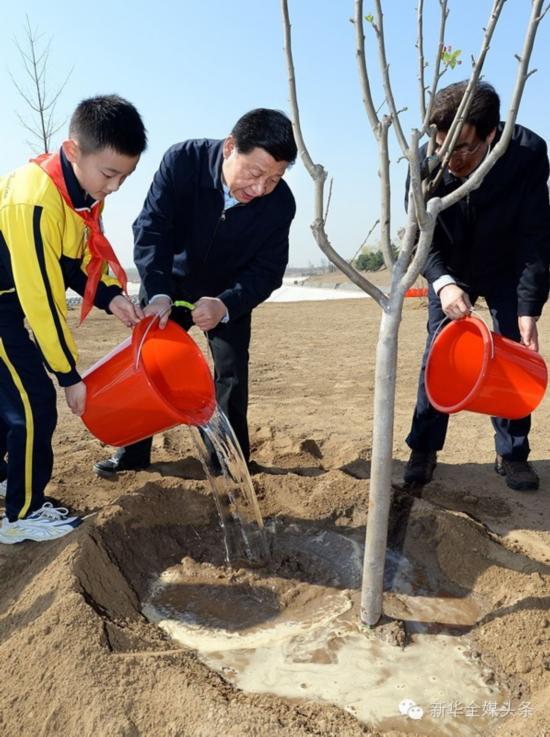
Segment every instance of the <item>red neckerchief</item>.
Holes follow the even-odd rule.
[[[43,169],[52,180],[67,205],[83,219],[88,229],[88,240],[87,244],[91,255],[87,268],[87,281],[81,309],[81,324],[93,306],[98,284],[103,272],[105,263],[107,262],[126,293],[127,289],[127,275],[118,260],[111,245],[101,230],[100,217],[100,206],[98,205],[90,209],[82,210],[76,210],[71,200],[63,174],[61,161],[59,152],[52,154],[43,154],[31,160]]]

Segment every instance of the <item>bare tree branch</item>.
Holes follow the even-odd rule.
[[[386,54],[381,0],[375,0],[376,18],[376,22],[372,24],[375,29],[378,45],[380,67],[382,74],[382,82],[386,99],[397,139],[403,153],[408,156],[408,144],[402,129],[397,108],[395,102],[389,74],[389,65],[387,61]]]
[[[426,210],[422,181],[420,161],[419,145],[421,134],[417,129],[413,129],[411,136],[411,143],[409,157],[409,165],[410,189],[412,193],[416,215],[416,219],[421,230],[425,225],[424,221]]]
[[[407,210],[408,216],[404,234],[401,240],[401,246],[398,258],[394,267],[392,282],[392,294],[399,294],[405,289],[399,289],[401,285],[402,275],[406,273],[407,267],[417,246],[418,227],[412,195],[409,191],[409,204]],[[410,279],[412,285],[417,275]]]
[[[356,33],[356,53],[362,97],[370,124],[377,139],[379,138],[380,132],[380,121],[378,117],[378,111],[375,106],[373,101],[367,69],[365,49],[365,41],[363,21],[363,4],[362,0],[356,0],[355,5],[355,16],[354,21]]]
[[[8,71],[8,73],[16,89],[19,94],[29,106],[31,109],[35,110],[35,104],[31,97],[27,95],[17,82],[12,73]]]
[[[390,116],[384,116],[380,126],[379,149],[379,170],[381,194],[380,224],[381,234],[381,248],[386,268],[391,272],[395,259],[392,248],[391,239],[391,195],[390,172],[390,163],[388,141],[389,128],[392,122]]]
[[[58,125],[54,121],[54,115],[56,104],[72,73],[72,68],[62,83],[53,94],[49,95],[47,86],[48,66],[50,56],[51,40],[41,49],[42,35],[32,28],[28,15],[26,16],[25,35],[27,50],[16,40],[15,44],[22,62],[23,70],[30,83],[30,90],[25,89],[23,85],[17,81],[11,71],[9,74],[17,92],[35,116],[35,120],[31,122],[24,122],[22,116],[17,113],[19,119],[26,129],[30,131],[41,143],[41,149],[44,153],[49,151],[52,136],[63,126],[64,122]]]
[[[544,15],[541,11],[543,0],[533,0],[529,23],[517,72],[515,85],[502,134],[499,140],[486,158],[469,178],[458,188],[441,199],[441,209],[445,209],[453,205],[469,193],[479,187],[488,172],[505,152],[512,136],[520,102],[526,82],[529,76],[528,67],[538,26]]]
[[[431,184],[432,191],[437,187],[448,164],[454,148],[460,135],[464,121],[468,113],[474,91],[480,76],[498,20],[506,0],[494,0],[489,20],[485,32],[480,53],[473,69],[462,99],[449,130],[438,154],[442,162],[441,168]]]
[[[440,14],[439,37],[434,64],[434,69],[431,87],[430,87],[428,103],[424,108],[422,128],[423,134],[427,131],[429,124],[429,120],[431,116],[431,111],[435,94],[442,76],[446,72],[446,68],[441,71],[441,64],[444,45],[444,40],[446,27],[446,23],[449,13],[447,5],[447,0],[439,0],[440,4]]]
[[[418,0],[417,13],[417,37],[416,46],[418,53],[418,63],[419,69],[418,73],[419,89],[419,108],[423,119],[426,117],[426,95],[425,72],[426,65],[424,51],[424,47],[423,14],[424,0]]]
[[[379,223],[379,218],[373,224],[367,234],[354,254],[348,261],[353,264],[353,263],[366,245],[367,245],[370,237]]]
[[[374,106],[366,64],[365,43],[363,20],[363,0],[356,0],[355,4],[356,56],[363,99],[368,117],[374,134],[379,143],[379,171],[381,191],[381,200],[384,204],[380,219],[381,225],[381,249],[386,267],[390,271],[395,260],[391,246],[391,215],[390,211],[391,199],[389,168],[390,167],[388,141],[388,130],[392,123],[392,118],[385,115],[381,121]]]
[[[31,126],[16,112],[16,116],[20,122],[23,128],[25,129],[41,142],[42,138],[41,133]]]
[[[332,246],[325,231],[323,215],[323,196],[324,184],[327,174],[324,168],[319,164],[314,163],[308,151],[304,141],[301,128],[295,81],[294,66],[291,43],[291,28],[287,0],[281,0],[281,9],[283,18],[284,38],[284,47],[287,64],[289,83],[289,94],[292,113],[293,127],[300,155],[304,164],[314,183],[315,189],[315,218],[311,227],[315,238],[320,248],[331,261],[358,286],[376,300],[382,306],[387,305],[387,297],[381,290],[366,279],[343,258]]]
[[[329,190],[327,198],[327,201],[323,218],[323,221],[326,223],[330,206],[331,199],[332,195],[333,182],[333,178],[331,176],[329,183]]]

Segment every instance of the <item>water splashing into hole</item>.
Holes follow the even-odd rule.
[[[223,411],[218,406],[209,421],[200,427],[191,427],[191,433],[213,494],[223,533],[226,557],[226,561],[230,565],[243,561],[254,567],[262,567],[269,559],[269,551],[259,506],[247,465],[232,427]]]

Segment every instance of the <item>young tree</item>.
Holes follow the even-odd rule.
[[[446,67],[457,64],[458,54],[444,45],[449,0],[440,0],[440,32],[430,88],[426,88],[423,36],[423,0],[417,0],[417,46],[419,68],[420,126],[412,130],[408,140],[403,130],[390,79],[384,32],[382,0],[374,0],[374,13],[365,18],[362,0],[355,0],[355,13],[356,55],[364,105],[378,148],[381,245],[385,265],[391,273],[391,287],[388,295],[360,274],[332,247],[325,228],[324,203],[324,185],[327,175],[322,165],[314,163],[307,149],[301,128],[291,43],[291,27],[287,0],[281,0],[291,107],[295,133],[301,157],[315,187],[315,217],[311,227],[318,245],[328,258],[356,284],[377,301],[382,310],[376,358],[371,472],[361,605],[361,620],[369,626],[376,625],[382,613],[383,577],[391,496],[391,476],[398,336],[405,293],[417,279],[428,255],[438,214],[477,188],[509,144],[525,83],[531,73],[528,68],[537,28],[548,7],[543,11],[543,0],[533,0],[522,53],[518,58],[517,77],[502,136],[479,167],[460,187],[443,197],[428,197],[428,175],[438,166],[440,174],[446,167],[459,136],[505,0],[493,0],[479,55],[473,64],[469,82],[457,113],[443,144],[434,155],[434,133],[429,124],[432,101]],[[397,257],[391,245],[389,131],[394,133],[409,170],[407,222]],[[364,21],[370,25],[375,36],[386,109],[385,114],[379,116],[371,91],[371,77],[366,61]],[[419,150],[421,139],[430,136],[428,163],[429,172],[423,171]]]
[[[38,141],[38,152],[49,153],[52,136],[64,125],[65,121],[58,124],[55,119],[55,110],[57,101],[64,89],[72,72],[71,68],[61,85],[52,93],[48,88],[48,65],[50,52],[51,40],[46,44],[42,44],[42,35],[38,33],[37,29],[33,29],[26,15],[25,40],[23,45],[16,41],[16,45],[21,59],[27,83],[19,83],[12,73],[9,74],[17,91],[31,111],[31,118],[29,122],[21,115],[16,113],[23,127]],[[29,141],[30,148],[37,149],[36,141]]]

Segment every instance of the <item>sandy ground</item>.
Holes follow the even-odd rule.
[[[114,482],[95,478],[92,463],[109,452],[68,412],[60,396],[54,475],[48,493],[84,513],[97,512],[69,537],[50,543],[28,543],[0,548],[0,672],[4,692],[0,708],[0,734],[4,737],[323,737],[423,735],[422,724],[403,719],[390,730],[373,728],[331,704],[242,692],[204,665],[193,651],[180,648],[141,615],[141,604],[153,576],[194,552],[191,528],[199,539],[216,526],[215,506],[197,463],[188,430],[176,429],[155,438],[154,465],[146,471],[125,474]],[[417,499],[399,488],[407,448],[404,442],[412,412],[426,316],[422,300],[406,302],[401,333],[393,469],[395,485],[389,545],[414,561],[455,597],[476,597],[483,603],[473,622],[455,628],[454,634],[483,669],[487,683],[497,682],[514,704],[529,703],[533,713],[527,719],[518,713],[487,721],[483,734],[505,737],[550,735],[550,454],[548,444],[550,401],[546,398],[534,416],[531,458],[542,479],[539,493],[511,492],[493,470],[492,431],[487,417],[466,413],[454,417],[434,480]],[[251,364],[250,425],[254,459],[264,468],[252,478],[264,517],[317,529],[363,532],[367,517],[372,423],[373,369],[380,310],[371,300],[265,304],[255,312]],[[76,333],[83,367],[89,366],[126,335],[113,318],[94,313]],[[413,646],[411,617],[392,593],[386,594],[385,609],[392,616],[382,629],[397,648]],[[545,357],[550,360],[550,318],[540,321]],[[224,566],[220,549],[210,552],[212,565]]]

